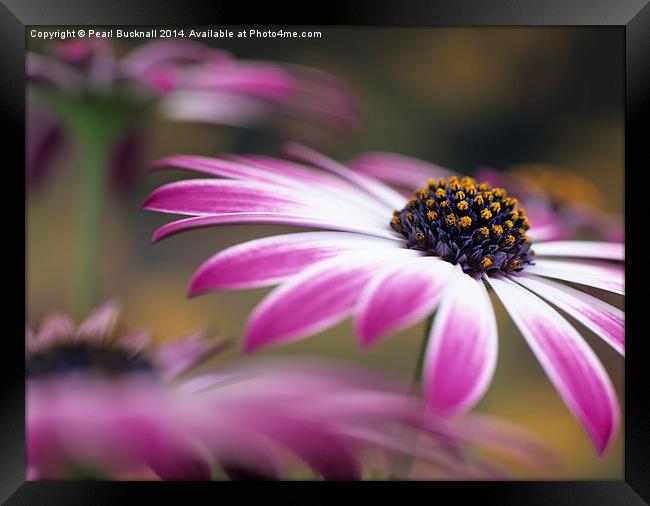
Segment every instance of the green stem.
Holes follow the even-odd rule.
[[[106,176],[106,169],[108,150],[111,136],[101,129],[93,128],[88,124],[77,129],[76,135],[81,153],[80,175],[81,179],[80,191],[79,242],[78,267],[74,293],[76,310],[80,313],[87,313],[96,303],[98,266],[104,202],[104,180]]]
[[[412,383],[412,392],[413,394],[417,393],[421,383],[425,357],[431,330],[433,323],[433,315],[427,317],[424,334],[421,343],[420,350],[418,355]]]
[[[420,390],[422,379],[423,368],[431,330],[433,322],[433,315],[430,315],[426,321],[424,333],[421,343],[411,385],[411,395],[418,395]],[[410,454],[408,454],[396,459],[392,468],[392,472],[393,476],[398,477],[402,476],[407,477],[411,471],[413,460]],[[411,437],[407,444],[410,448],[412,453],[416,448],[418,436]]]

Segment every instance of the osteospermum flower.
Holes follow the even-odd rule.
[[[149,333],[140,330],[113,337],[118,312],[114,304],[105,304],[77,328],[66,315],[56,314],[46,319],[38,333],[27,332],[27,469],[29,479],[77,478],[210,479],[222,472],[231,479],[287,477],[299,460],[319,476],[330,479],[354,479],[366,472],[365,454],[379,452],[387,458],[406,454],[423,472],[443,476],[487,478],[502,477],[505,471],[492,459],[466,453],[474,447],[494,448],[507,458],[541,472],[553,463],[551,454],[518,427],[491,418],[467,417],[458,426],[423,414],[416,399],[403,393],[403,388],[392,379],[339,364],[314,361],[278,361],[226,367],[214,373],[189,375],[194,366],[223,348],[225,341],[210,341],[202,333],[159,346],[151,344]]]
[[[193,228],[240,223],[266,223],[319,228],[329,230],[268,237],[233,246],[213,256],[197,270],[189,287],[191,295],[217,290],[278,285],[252,312],[245,331],[244,348],[248,353],[261,347],[305,338],[352,315],[360,346],[367,347],[385,335],[408,326],[437,312],[427,337],[423,386],[429,408],[446,416],[468,410],[482,397],[492,379],[497,359],[497,329],[493,306],[486,288],[491,288],[509,313],[569,409],[585,428],[599,453],[605,450],[618,428],[619,410],[616,394],[602,364],[578,332],[553,305],[598,335],[622,355],[624,348],[624,316],[621,310],[563,281],[623,295],[623,245],[616,242],[532,242],[535,224],[529,221],[525,211],[508,191],[469,178],[429,180],[408,199],[375,178],[356,172],[306,148],[292,146],[287,151],[322,168],[321,172],[283,160],[252,156],[227,159],[179,156],[159,161],[158,167],[174,166],[226,179],[193,179],[168,184],[154,191],[143,205],[145,209],[190,216],[159,228],[152,239],[156,240]]]

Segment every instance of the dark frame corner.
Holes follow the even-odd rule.
[[[625,158],[626,176],[626,244],[628,274],[634,268],[643,237],[634,230],[636,216],[644,212],[636,207],[647,199],[633,177],[648,166],[648,141],[650,101],[650,6],[647,0],[519,0],[493,0],[489,2],[455,0],[375,0],[327,2],[322,9],[299,12],[293,4],[291,15],[281,13],[274,4],[266,13],[263,5],[240,15],[231,4],[185,0],[182,9],[171,1],[159,0],[2,0],[0,4],[1,76],[1,108],[5,125],[5,169],[24,185],[23,171],[15,169],[24,165],[25,79],[24,75],[25,27],[29,25],[140,24],[306,24],[427,25],[604,25],[620,27],[626,42],[625,74],[626,78]],[[401,498],[408,489],[426,487],[420,494],[430,494],[438,500],[445,498],[484,501],[488,497],[500,504],[650,505],[650,399],[645,388],[650,377],[643,346],[648,332],[641,329],[644,295],[627,274],[626,327],[631,330],[626,362],[625,415],[625,479],[620,481],[544,482],[397,483],[393,482],[375,483],[362,492],[380,490],[382,495]],[[188,490],[178,484],[83,482],[24,482],[24,371],[21,358],[24,351],[22,342],[9,343],[11,336],[22,335],[24,328],[10,316],[11,328],[3,344],[12,351],[5,354],[1,392],[2,420],[0,472],[0,499],[8,504],[111,504],[140,499],[188,500]],[[268,487],[290,487],[293,498],[313,498],[314,487],[331,490],[330,484],[298,483],[261,484],[244,488],[243,484],[227,483],[222,487],[193,486],[192,492],[223,499],[223,491],[232,491],[241,500],[243,494]],[[19,314],[22,300],[7,297],[9,304],[16,304],[15,313],[8,308],[8,315]],[[17,237],[22,237],[25,246],[25,231],[18,220],[13,220]],[[25,261],[24,249],[12,247],[18,263]],[[24,294],[24,277],[18,278],[23,287],[16,292]],[[364,484],[333,484],[353,488]]]

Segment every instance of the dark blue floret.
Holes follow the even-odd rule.
[[[44,349],[30,354],[26,363],[26,374],[29,379],[42,379],[77,372],[89,373],[109,377],[126,374],[137,373],[154,373],[154,365],[145,357],[131,353],[127,350],[117,346],[103,345],[85,341],[75,341],[71,340],[53,344]]]
[[[529,238],[526,234],[529,225],[524,209],[519,207],[516,199],[510,196],[502,188],[492,188],[486,183],[476,184],[473,179],[452,177],[448,180],[428,181],[425,187],[415,192],[414,196],[401,211],[394,211],[391,227],[405,237],[409,248],[424,251],[454,264],[458,264],[469,274],[478,277],[483,273],[489,273],[521,271],[526,264],[534,263],[534,255]]]

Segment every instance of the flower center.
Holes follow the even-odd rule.
[[[436,182],[432,179],[428,180],[425,187],[417,191],[402,210],[393,212],[391,227],[405,237],[409,248],[424,251],[454,264],[459,264],[466,273],[479,277],[483,272],[489,273],[520,271],[524,265],[532,263],[534,258],[530,240],[526,234],[529,224],[524,209],[519,207],[517,199],[509,196],[503,188],[493,188],[487,183],[476,184],[474,179],[466,177],[460,180],[453,176],[446,180],[442,178]]]
[[[43,350],[39,350],[28,355],[26,362],[26,372],[28,379],[43,379],[78,372],[95,374],[101,376],[114,377],[120,375],[136,373],[154,373],[154,365],[146,358],[140,355],[136,355],[119,346],[97,344],[86,341],[68,341],[55,343]]]

